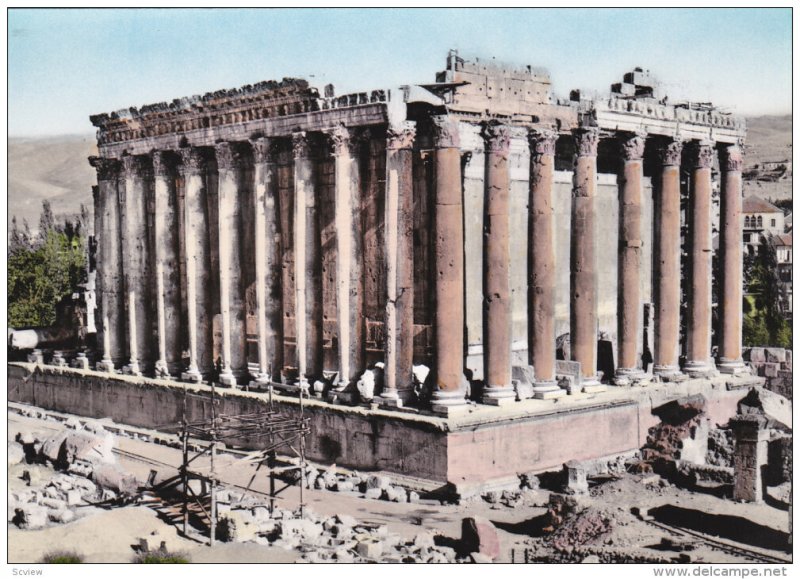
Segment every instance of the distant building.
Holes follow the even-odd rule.
[[[768,234],[773,235],[783,234],[785,230],[785,218],[782,210],[765,200],[755,196],[749,196],[743,200],[742,214],[743,224],[743,241],[746,251],[752,255],[757,251],[763,237]]]
[[[792,265],[793,261],[792,248],[792,233],[783,234],[769,235],[766,240],[775,252],[779,279],[784,292],[784,312],[792,314]]]

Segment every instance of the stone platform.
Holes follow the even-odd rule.
[[[439,488],[464,496],[485,489],[517,484],[519,474],[558,470],[569,460],[588,460],[635,451],[645,443],[648,429],[659,421],[651,411],[668,401],[693,394],[704,394],[712,425],[726,423],[736,412],[736,405],[752,386],[760,386],[764,379],[750,376],[722,376],[713,378],[631,388],[610,388],[605,392],[572,395],[553,400],[527,400],[504,406],[475,405],[462,415],[447,418],[424,413],[332,405],[322,401],[304,399],[304,411],[310,419],[312,433],[307,439],[307,457],[315,462],[366,471],[382,471],[419,481],[429,488]],[[93,418],[110,418],[117,423],[175,433],[182,416],[184,393],[189,421],[210,417],[210,386],[103,373],[88,370],[23,363],[8,363],[8,401]],[[266,402],[265,394],[218,388],[218,413],[237,414],[255,411]],[[299,413],[299,398],[275,395],[273,399],[281,411]]]

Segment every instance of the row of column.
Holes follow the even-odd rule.
[[[433,408],[446,413],[462,401],[463,323],[463,212],[457,123],[442,117],[434,119],[436,178],[436,371],[438,391],[434,393]],[[498,405],[515,400],[511,382],[511,341],[509,191],[508,161],[510,137],[508,127],[489,122],[481,128],[485,143],[484,308],[484,403]],[[553,197],[553,175],[557,133],[545,130],[529,131],[530,152],[529,207],[529,326],[528,353],[535,374],[534,397],[551,398],[565,394],[556,384],[555,303],[556,299],[555,220]],[[601,389],[597,373],[597,257],[595,253],[595,200],[597,193],[597,153],[601,132],[590,127],[574,131],[576,149],[571,214],[570,297],[571,359],[579,364],[584,391]],[[655,284],[655,373],[667,380],[679,377],[681,288],[681,163],[683,142],[673,140],[662,143],[660,154],[661,171],[656,180],[654,280]],[[619,177],[618,356],[617,384],[644,376],[639,347],[641,336],[642,219],[643,165],[646,137],[644,133],[619,134],[621,162]],[[712,265],[711,176],[714,150],[712,142],[693,142],[691,156],[690,204],[687,212],[689,228],[689,298],[685,371],[691,375],[704,375],[716,369],[711,354]],[[722,180],[720,337],[719,344],[720,371],[735,373],[744,367],[741,358],[742,250],[740,226],[742,153],[738,145],[727,145],[721,151]]]
[[[103,319],[100,344],[103,354],[97,368],[111,372],[117,367],[130,374],[153,373],[161,377],[178,376],[197,382],[217,371],[220,383],[234,387],[247,377],[243,258],[252,251],[255,267],[255,291],[259,366],[254,382],[266,385],[284,368],[281,267],[282,251],[277,188],[276,139],[260,138],[248,143],[220,143],[212,150],[188,147],[177,151],[154,151],[151,156],[125,156],[121,160],[95,157],[89,160],[98,173],[99,291]],[[385,404],[399,407],[412,393],[413,325],[413,242],[412,149],[416,125],[409,121],[389,128],[386,151],[386,248],[387,279]],[[339,376],[332,391],[344,393],[364,369],[360,173],[357,135],[341,126],[327,133],[335,162],[336,286],[339,352]],[[292,136],[294,188],[293,245],[295,255],[296,361],[301,386],[322,377],[322,294],[320,234],[310,136],[300,131]],[[182,369],[181,266],[185,271],[185,286],[188,366]],[[183,239],[179,239],[176,184],[177,171],[184,180]],[[254,248],[243,247],[242,213],[253,211]],[[220,358],[213,360],[213,311],[219,311]],[[244,173],[251,150],[253,163],[252,195]],[[216,225],[216,261],[213,272],[210,227]],[[219,304],[212,304],[211,275],[217,275]],[[211,179],[207,168],[213,153],[218,179]],[[153,199],[153,224],[148,224],[147,199]]]
[[[246,332],[242,258],[251,248],[243,248],[242,211],[253,211],[255,279],[259,369],[254,381],[267,384],[284,367],[281,268],[282,247],[277,192],[276,139],[261,138],[248,143],[219,143],[214,149],[218,180],[208,179],[209,151],[192,147],[142,156],[90,160],[98,171],[99,276],[102,316],[102,370],[121,366],[133,375],[143,371],[197,381],[217,370],[222,384],[234,385],[247,378]],[[433,409],[443,411],[464,403],[464,250],[462,164],[458,121],[446,115],[432,118],[435,169],[434,220],[435,378]],[[411,396],[413,352],[413,201],[412,152],[416,126],[408,122],[388,128],[386,152],[385,253],[387,288],[384,405],[400,405]],[[508,164],[511,134],[504,124],[485,123],[482,132],[486,145],[484,287],[484,403],[501,404],[515,399],[511,383],[510,184]],[[554,163],[557,133],[546,130],[530,130],[529,225],[529,358],[535,374],[535,397],[548,398],[564,394],[556,384]],[[332,389],[343,394],[363,369],[362,285],[359,156],[352,131],[342,126],[327,133],[335,160],[336,286],[340,377]],[[597,388],[597,257],[594,250],[599,130],[586,128],[574,131],[576,150],[571,216],[570,299],[571,359],[580,363],[584,389]],[[294,194],[293,231],[298,372],[301,385],[322,376],[322,307],[321,254],[313,162],[307,133],[293,134]],[[681,141],[668,141],[660,149],[661,170],[656,181],[654,255],[655,305],[655,372],[666,378],[679,374],[681,249],[680,194]],[[618,379],[642,374],[639,356],[644,133],[621,136],[619,248]],[[713,144],[699,141],[693,147],[689,210],[690,284],[686,371],[696,373],[711,371],[711,171]],[[720,368],[729,372],[741,367],[741,155],[737,145],[722,149]],[[189,366],[181,369],[181,267],[185,270]],[[213,304],[209,277],[212,252],[208,231],[216,223],[219,304]],[[184,180],[183,238],[179,240],[176,170]],[[220,312],[220,360],[213,360],[213,307]],[[149,254],[146,199],[154,199],[154,243]],[[253,184],[246,184],[243,169],[253,154]]]

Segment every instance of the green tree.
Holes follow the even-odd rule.
[[[62,225],[57,225],[48,203],[44,201],[39,234],[33,237],[28,231],[20,231],[16,226],[16,220],[12,219],[12,229],[9,247],[7,287],[8,293],[8,322],[11,327],[52,325],[56,320],[56,304],[67,295],[75,291],[80,283],[85,281],[85,244],[80,226],[67,219]]]
[[[746,309],[743,321],[743,343],[748,346],[773,346],[791,348],[792,342],[792,330],[784,308],[786,297],[784,288],[780,281],[775,250],[766,240],[762,240],[758,252],[746,267],[749,271],[748,279],[748,290],[752,297],[751,307]]]

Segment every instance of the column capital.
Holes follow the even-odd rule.
[[[573,133],[577,149],[577,157],[596,157],[597,153],[600,136],[599,128],[581,128],[573,131]]]
[[[665,144],[660,151],[660,156],[662,165],[667,166],[680,166],[683,147],[683,142],[676,139]]]
[[[403,121],[395,125],[390,124],[387,129],[387,141],[386,148],[392,150],[409,149],[413,149],[413,142],[416,136],[416,123],[412,121]]]
[[[179,170],[184,174],[201,174],[206,170],[207,164],[207,159],[202,149],[195,147],[187,147],[179,150],[182,162]]]
[[[459,121],[447,115],[432,116],[433,127],[434,145],[437,148],[460,148],[459,127]]]
[[[118,159],[95,156],[90,156],[88,159],[90,165],[95,168],[97,172],[98,180],[109,180],[116,179],[119,175],[122,165]]]
[[[699,169],[712,168],[714,157],[714,142],[707,140],[702,140],[700,141],[695,141],[692,147],[693,167]]]
[[[743,168],[743,153],[741,148],[738,144],[734,144],[723,147],[720,151],[720,159],[721,165],[725,172],[741,172]]]
[[[508,155],[510,148],[511,133],[508,126],[491,121],[482,123],[481,131],[481,135],[485,142],[486,150],[487,153],[503,154]]]
[[[622,133],[620,136],[620,146],[622,158],[626,161],[638,161],[642,160],[644,153],[647,133],[643,131],[638,131],[634,133]]]
[[[246,165],[247,160],[245,148],[242,143],[230,142],[222,142],[215,145],[215,150],[217,162],[219,168],[228,170],[241,168]]]
[[[152,176],[152,158],[148,155],[126,155],[122,157],[122,160],[126,177],[146,178]]]
[[[275,158],[279,152],[280,147],[277,139],[268,137],[260,137],[250,141],[253,151],[255,163],[265,163],[274,162]]]
[[[353,155],[357,154],[361,139],[353,130],[341,124],[324,133],[330,147],[332,155],[336,157],[344,155]]]
[[[531,157],[554,156],[556,149],[556,143],[559,136],[557,132],[549,129],[530,129],[528,132],[528,138]]]
[[[292,149],[294,158],[299,159],[308,159],[311,155],[309,139],[308,133],[304,131],[300,131],[292,133]]]
[[[173,151],[161,150],[156,150],[152,152],[153,166],[153,171],[156,176],[163,177],[168,177],[173,175],[177,164],[177,159],[175,154]]]

